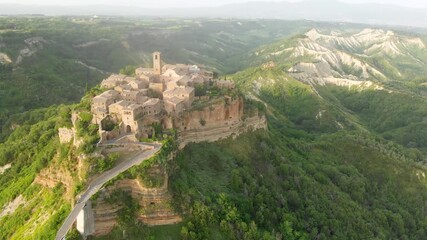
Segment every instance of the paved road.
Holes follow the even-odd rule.
[[[146,146],[147,150],[143,151],[137,155],[119,164],[115,167],[105,172],[92,181],[92,182],[87,189],[81,196],[77,203],[61,227],[58,231],[56,236],[56,240],[65,239],[66,234],[72,226],[76,219],[79,213],[83,208],[88,200],[96,193],[100,190],[103,185],[107,182],[133,166],[141,164],[145,160],[149,159],[158,152],[161,148],[161,144],[155,143],[146,144],[141,142],[139,145]],[[118,145],[126,145],[126,143],[121,143]],[[129,144],[135,144],[134,142]]]

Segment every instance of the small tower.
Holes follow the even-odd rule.
[[[153,55],[153,69],[155,74],[161,75],[162,73],[162,68],[161,53],[159,52],[154,52]]]

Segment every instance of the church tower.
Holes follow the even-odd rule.
[[[159,52],[154,52],[153,55],[153,69],[155,74],[161,75],[162,73],[162,68],[161,53]]]

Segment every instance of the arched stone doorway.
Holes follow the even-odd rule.
[[[130,125],[127,125],[126,128],[126,133],[131,133],[131,129],[132,130]]]

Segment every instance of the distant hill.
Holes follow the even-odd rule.
[[[243,85],[250,94],[267,102],[275,99],[278,109],[287,102],[288,106],[294,106],[298,104],[285,99],[276,99],[277,95],[285,93],[295,86],[282,87],[283,84],[289,85],[297,80],[315,93],[317,103],[297,108],[288,108],[287,111],[292,111],[293,122],[303,128],[310,130],[361,127],[410,148],[417,148],[427,153],[427,118],[427,49],[425,36],[382,29],[352,29],[342,30],[326,29],[311,29],[305,33],[264,46],[239,57],[243,65],[249,65],[253,67],[235,74],[232,78]]]
[[[420,9],[384,4],[375,4],[369,3],[357,4],[345,3],[333,0],[313,1],[315,0],[308,0],[294,3],[285,1],[279,2],[251,2],[225,5],[218,7],[167,9],[151,9],[136,7],[110,6],[102,5],[72,6],[51,6],[29,5],[7,4],[0,4],[0,14],[10,15],[27,14],[68,15],[110,15],[141,16],[178,17],[195,18],[193,17],[224,18],[233,18],[252,19],[256,18],[267,19],[305,20],[324,21],[352,22],[372,24],[393,25],[427,27],[427,9]]]
[[[241,58],[246,60],[248,64],[257,65],[270,61],[282,67],[295,78],[302,81],[320,84],[331,83],[342,86],[352,86],[357,85],[372,86],[375,81],[377,88],[382,88],[378,85],[388,85],[392,82],[399,82],[403,83],[414,82],[421,86],[424,81],[417,81],[427,76],[427,51],[425,39],[422,37],[398,33],[388,30],[365,28],[367,29],[349,31],[312,29],[304,34],[280,41],[274,44],[264,46]]]

